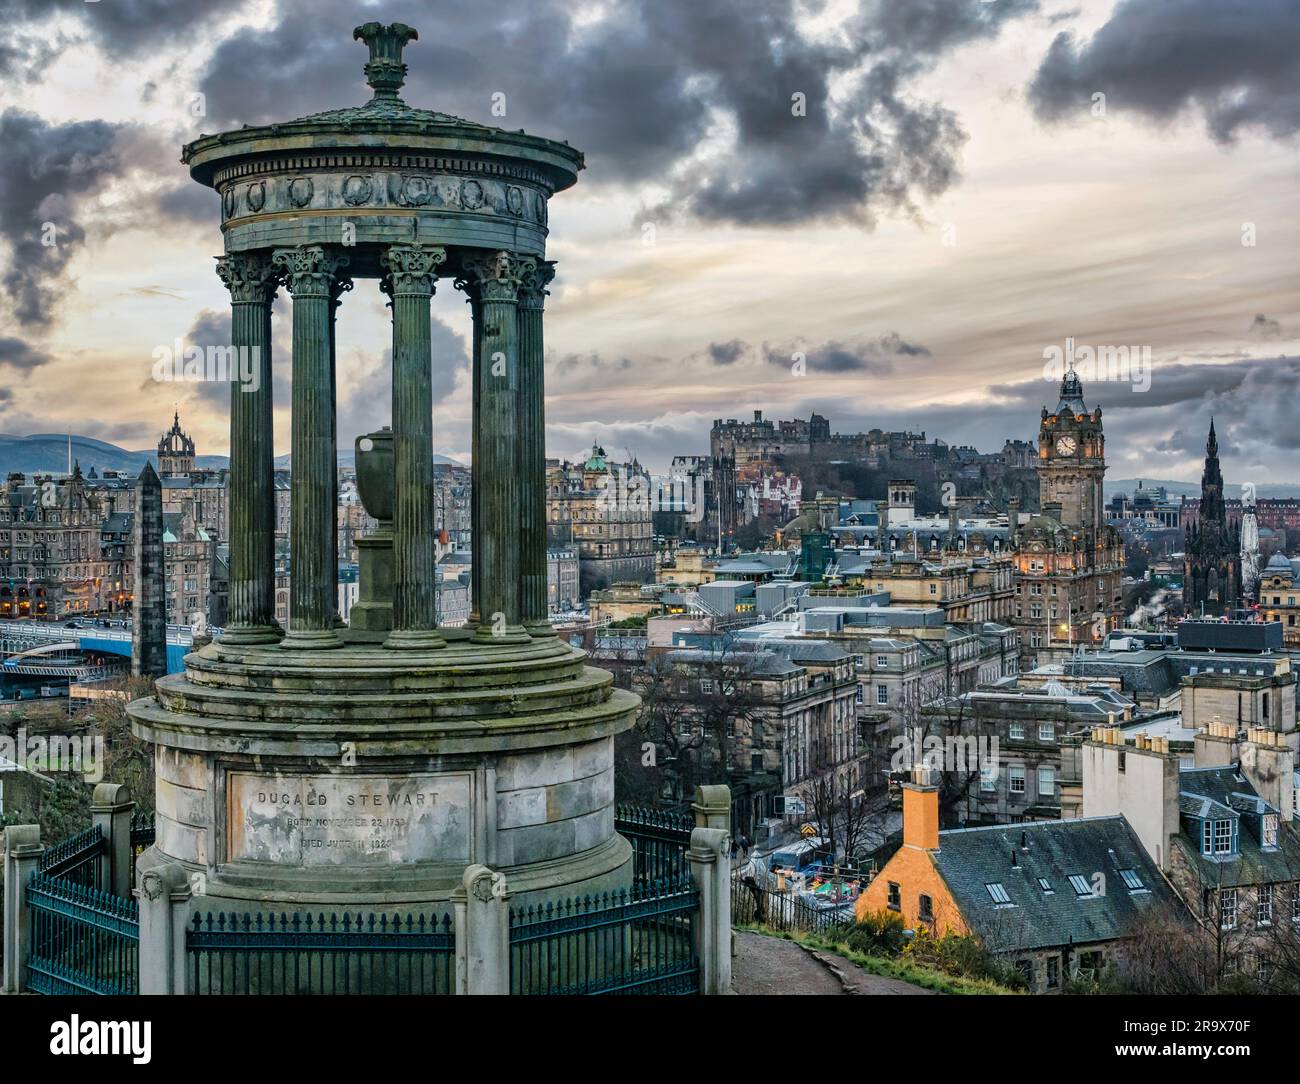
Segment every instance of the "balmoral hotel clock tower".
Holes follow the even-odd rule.
[[[1043,407],[1038,446],[1039,454],[1040,508],[1046,509],[1048,505],[1059,504],[1061,509],[1058,519],[1063,525],[1096,531],[1103,525],[1103,478],[1106,469],[1100,407],[1089,413],[1083,400],[1081,383],[1076,372],[1069,370],[1062,381],[1060,401],[1052,414]]]
[[[1061,382],[1059,402],[1053,410],[1043,407],[1038,438],[1040,514],[1025,517],[1014,508],[1011,515],[1012,545],[1016,556],[1017,580],[1014,623],[1020,629],[1022,667],[1065,661],[1080,646],[1098,646],[1108,631],[1122,626],[1122,581],[1124,555],[1122,539],[1104,520],[1103,478],[1106,471],[1101,408],[1087,409],[1078,373],[1069,369]]]

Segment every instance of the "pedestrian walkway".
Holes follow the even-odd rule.
[[[740,930],[735,932],[736,955],[733,960],[733,990],[740,995],[813,995],[876,994],[903,995],[928,994],[932,992],[897,979],[874,975],[838,955],[805,948],[793,941]]]

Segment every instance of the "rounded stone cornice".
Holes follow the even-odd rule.
[[[572,186],[584,165],[582,153],[566,144],[539,137],[482,126],[422,110],[408,109],[395,116],[384,116],[382,110],[364,106],[345,113],[203,136],[184,147],[181,162],[189,167],[193,178],[210,187],[218,187],[233,177],[251,175],[263,169],[288,169],[300,174],[331,168],[331,163],[392,168],[400,163],[418,171],[445,171],[513,177],[541,185],[550,194]]]
[[[584,653],[556,639],[495,648],[458,641],[428,653],[396,653],[375,645],[347,645],[323,658],[311,652],[295,652],[276,645],[235,646],[214,642],[186,656],[184,672],[159,678],[156,697],[135,701],[129,708],[138,735],[148,740],[190,749],[258,749],[268,754],[301,748],[313,755],[327,755],[342,741],[352,741],[372,755],[437,750],[475,752],[496,748],[564,743],[615,734],[631,726],[640,699],[614,687],[610,673],[586,666]]]
[[[500,753],[504,750],[544,749],[610,737],[632,727],[640,701],[634,693],[611,687],[606,673],[588,668],[581,678],[564,686],[533,688],[528,696],[510,695],[509,689],[486,689],[476,701],[472,693],[350,694],[332,699],[223,690],[220,695],[189,685],[181,674],[159,680],[157,697],[138,700],[127,706],[135,735],[146,741],[192,752],[233,753],[274,757],[340,757],[348,751],[364,762],[401,756]]]

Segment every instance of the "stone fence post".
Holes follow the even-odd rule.
[[[505,876],[477,863],[466,868],[462,882],[452,893],[455,916],[456,994],[507,995],[510,989],[509,922],[509,896]]]
[[[167,863],[141,871],[137,893],[139,908],[139,994],[182,994],[187,992],[185,949],[185,937],[188,920],[191,885],[185,868],[178,863]]]
[[[30,951],[30,920],[25,889],[32,876],[36,873],[43,850],[38,825],[9,826],[3,832],[4,893],[3,904],[3,992],[17,994],[26,989],[28,959]]]
[[[700,907],[695,929],[696,952],[700,968],[700,994],[730,994],[732,969],[730,845],[728,832],[720,828],[697,827],[692,832],[688,858],[693,878],[700,894]]]
[[[91,808],[93,826],[99,828],[106,843],[107,874],[104,880],[104,888],[116,897],[129,898],[131,894],[131,820],[135,806],[125,785],[100,782],[94,789]]]
[[[731,832],[731,789],[725,785],[706,785],[696,787],[694,799],[691,807],[696,827],[717,828]]]

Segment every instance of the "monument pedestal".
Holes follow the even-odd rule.
[[[359,595],[349,612],[350,627],[357,632],[387,634],[393,627],[392,587],[393,579],[392,533],[375,533],[356,540],[359,565]]]
[[[614,830],[613,736],[632,725],[638,699],[613,685],[609,673],[585,666],[583,654],[558,639],[493,648],[461,641],[428,653],[391,652],[345,632],[348,644],[325,655],[283,649],[210,644],[186,657],[186,672],[159,679],[157,696],[130,705],[136,735],[155,744],[157,854],[204,875],[207,909],[281,910],[302,904],[406,911],[446,902],[468,866],[479,863],[506,875],[515,899],[603,891],[630,883],[630,847]]]

